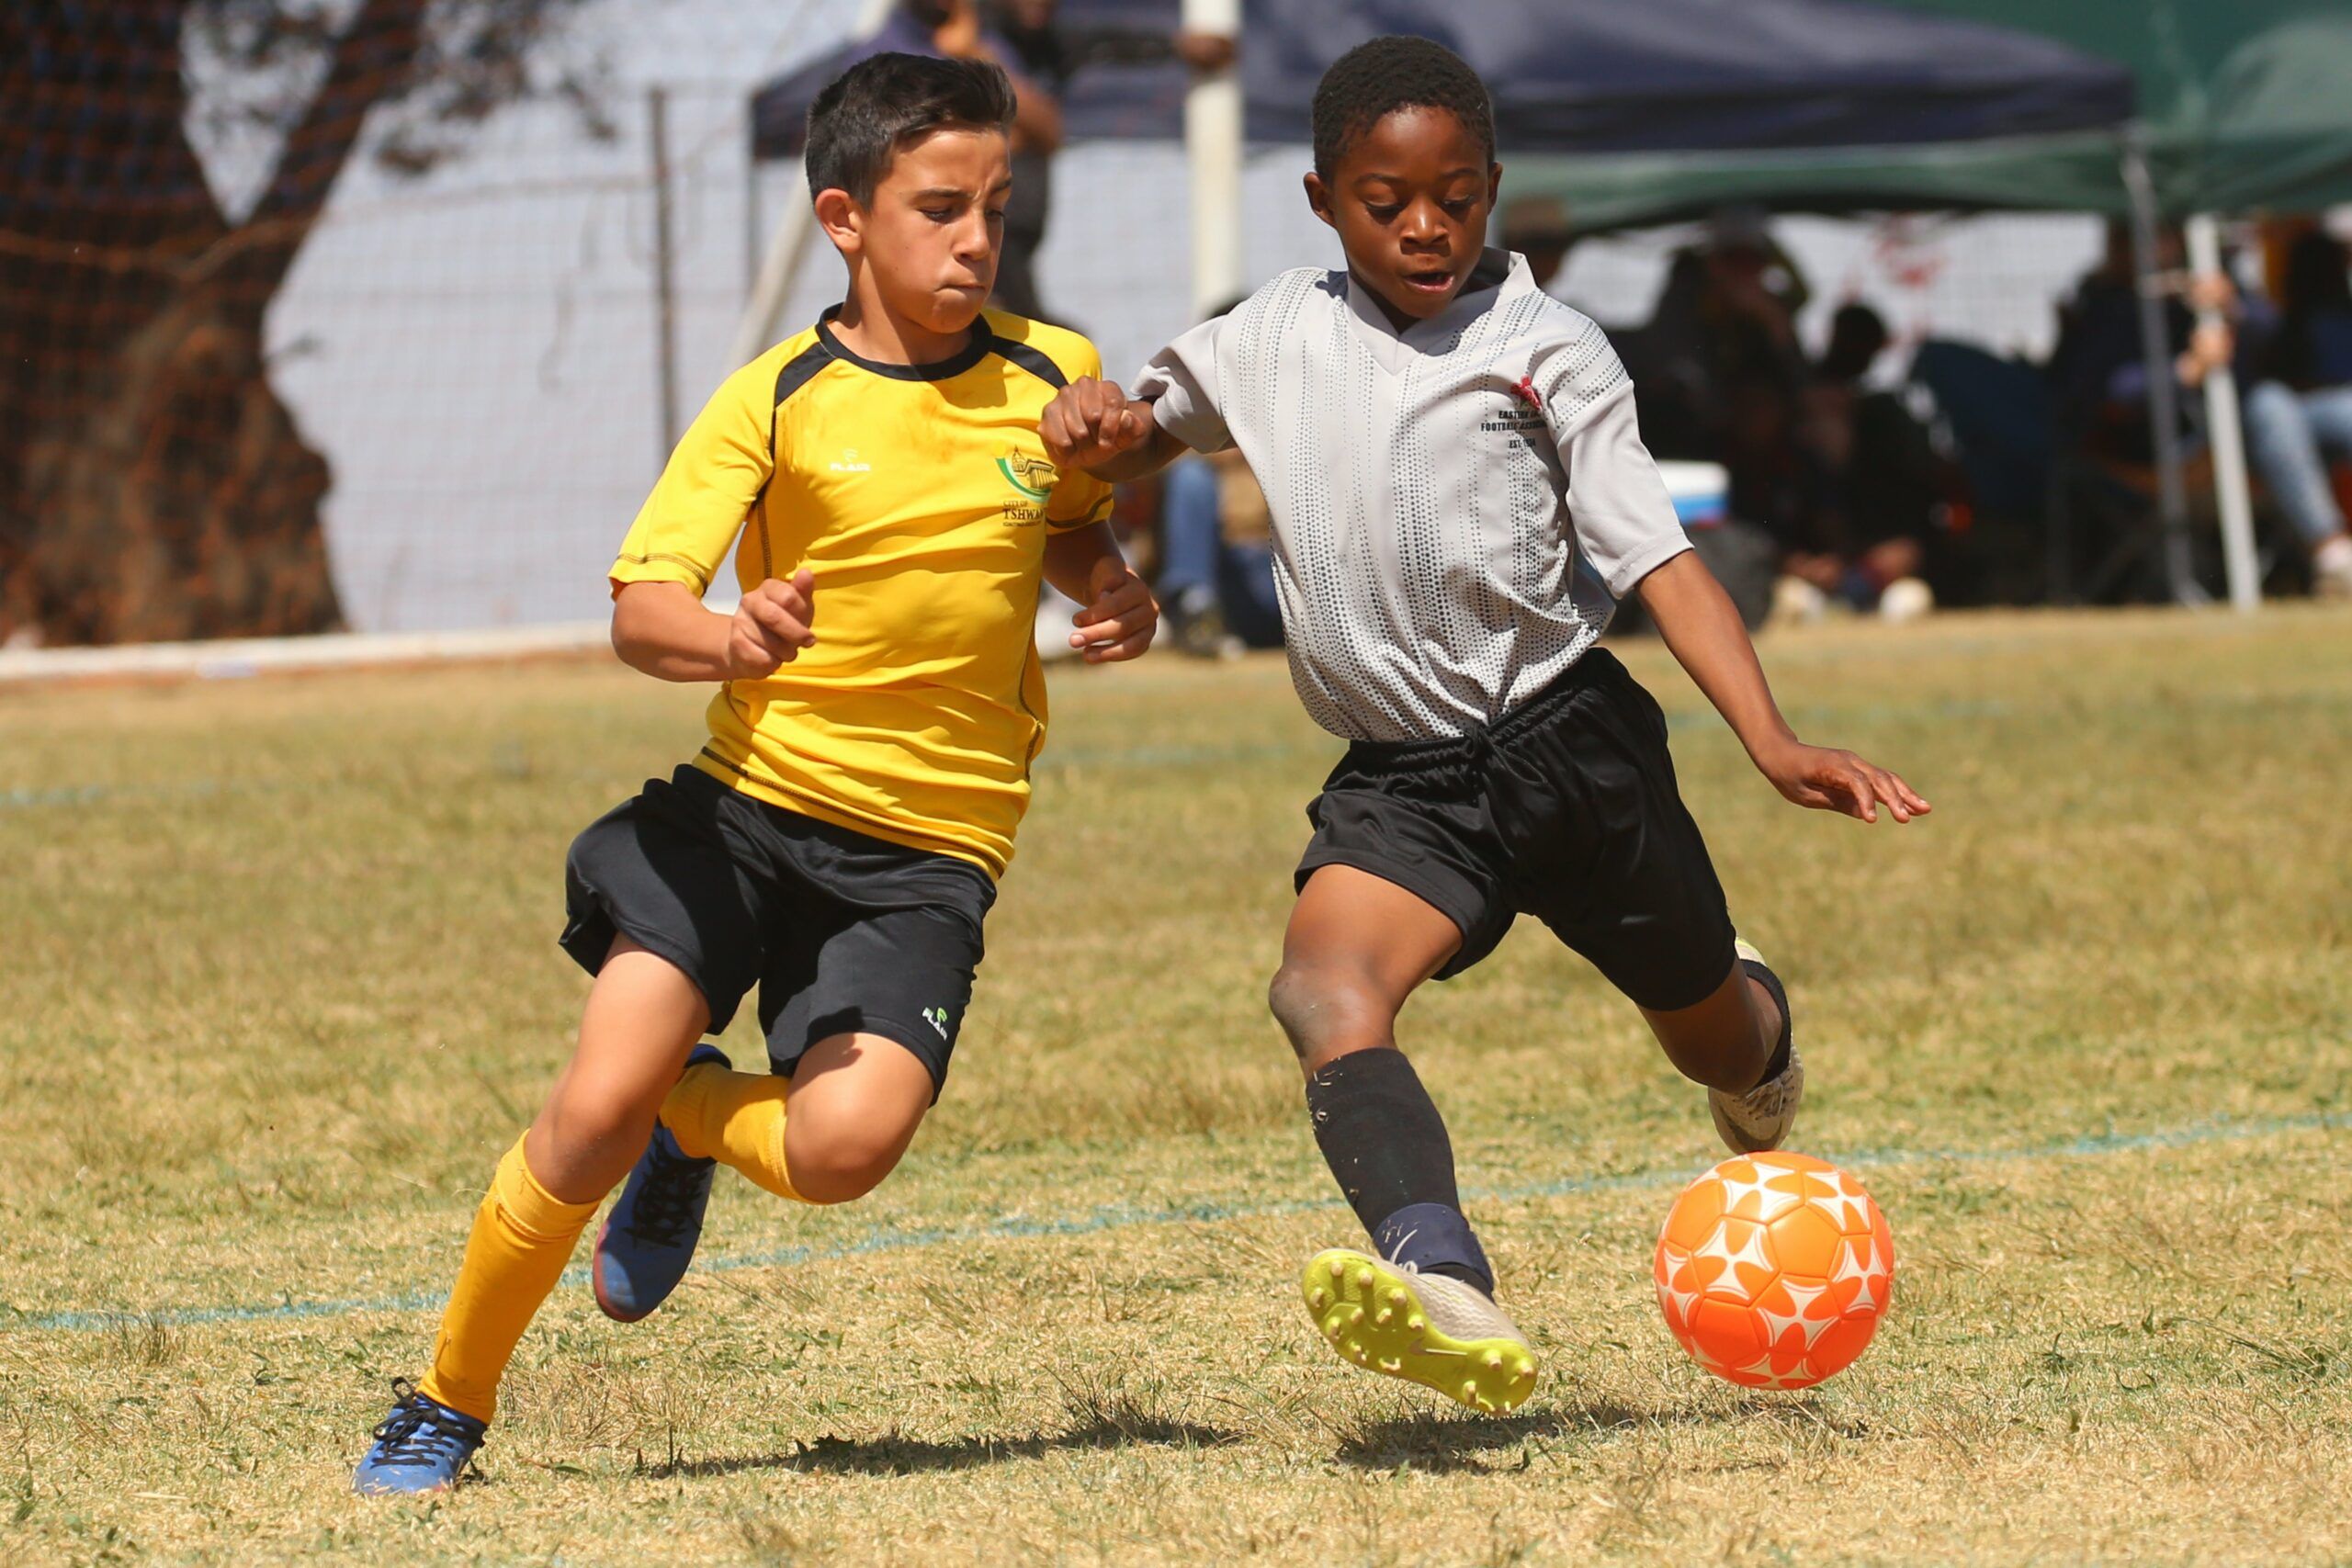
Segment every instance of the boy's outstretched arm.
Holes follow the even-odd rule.
[[[632,668],[661,679],[683,682],[763,679],[814,642],[814,577],[805,567],[787,581],[770,579],[746,593],[731,615],[706,608],[693,590],[679,582],[654,581],[634,581],[623,585],[615,603],[611,637],[616,654]]]
[[[1052,534],[1045,546],[1044,574],[1048,583],[1080,604],[1069,642],[1089,663],[1122,661],[1140,657],[1151,644],[1159,620],[1159,607],[1148,586],[1128,566],[1106,522]]]
[[[1733,604],[1694,552],[1685,550],[1643,578],[1636,590],[1671,652],[1738,736],[1755,764],[1788,799],[1805,807],[1838,810],[1873,823],[1882,802],[1898,823],[1927,814],[1931,807],[1898,776],[1848,750],[1805,745],[1793,733],[1777,708],[1746,629]]]
[[[1118,484],[1146,477],[1185,453],[1185,445],[1158,423],[1150,401],[1129,399],[1115,382],[1081,377],[1058,391],[1045,412],[1038,427],[1048,457],[1058,468],[1079,468],[1102,480]]]

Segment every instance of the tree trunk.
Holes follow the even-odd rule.
[[[350,152],[367,107],[409,68],[423,0],[369,0],[343,39],[322,90],[292,135],[254,216],[232,231],[214,201],[185,130],[180,5],[156,0],[38,1],[0,19],[0,165],[25,172],[0,198],[0,641],[110,642],[317,632],[342,624],[319,513],[330,475],[268,384],[262,341],[265,313]]]

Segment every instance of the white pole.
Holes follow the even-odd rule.
[[[1243,103],[1238,67],[1230,63],[1216,71],[1196,75],[1187,94],[1184,118],[1191,192],[1193,303],[1195,317],[1204,316],[1241,291],[1243,276],[1240,229]],[[1185,30],[1235,38],[1240,32],[1240,0],[1182,0],[1182,19]]]
[[[796,190],[786,201],[766,251],[730,349],[730,366],[744,366],[771,345],[778,321],[794,287],[815,224],[812,205],[804,187]]]
[[[2232,605],[2240,612],[2252,612],[2259,606],[2259,583],[2237,391],[2233,369],[2225,364],[2207,373],[2203,383],[2229,592]],[[2212,214],[2197,214],[2188,219],[2184,229],[2192,275],[2216,274],[2222,270],[2217,223]],[[2219,310],[2199,311],[2200,326],[2224,325]]]
[[[741,318],[730,353],[730,364],[741,367],[772,344],[776,328],[796,280],[815,223],[813,210],[803,182],[786,200]],[[897,0],[864,0],[853,38],[865,39],[877,31],[888,18]]]

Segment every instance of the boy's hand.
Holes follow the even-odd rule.
[[[1094,470],[1150,440],[1157,424],[1149,403],[1131,400],[1114,382],[1081,377],[1057,392],[1042,415],[1038,428],[1049,458],[1058,468]]]
[[[1848,750],[1792,743],[1758,760],[1759,769],[1789,800],[1804,807],[1840,811],[1871,824],[1877,820],[1877,808],[1882,802],[1899,824],[1930,812],[1930,806],[1896,775]]]
[[[1089,574],[1089,602],[1074,615],[1070,644],[1090,663],[1129,660],[1143,655],[1155,636],[1159,608],[1143,581],[1117,557],[1106,554],[1096,560]]]
[[[729,680],[763,680],[817,640],[812,631],[814,579],[811,571],[803,567],[788,582],[770,578],[744,594],[731,619],[725,653]]]

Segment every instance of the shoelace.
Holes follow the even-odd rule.
[[[1744,1109],[1764,1115],[1778,1114],[1786,1100],[1788,1074],[1785,1070],[1754,1088],[1739,1098],[1737,1103]]]
[[[711,1163],[672,1153],[666,1142],[658,1139],[650,1148],[648,1179],[639,1192],[628,1233],[654,1247],[675,1245],[689,1223],[691,1205],[711,1173]]]
[[[379,1465],[424,1465],[435,1463],[458,1452],[465,1446],[462,1433],[447,1424],[446,1415],[420,1393],[409,1380],[397,1379],[392,1383],[397,1404],[372,1435],[379,1446],[371,1458]]]

